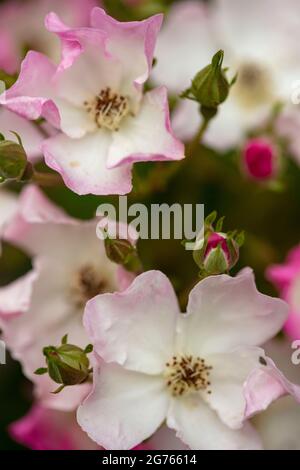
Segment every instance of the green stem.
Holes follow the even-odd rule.
[[[31,181],[42,187],[48,187],[59,186],[63,185],[63,181],[60,175],[56,173],[44,173],[34,170]]]
[[[210,119],[204,119],[198,131],[195,136],[189,144],[187,145],[186,150],[186,157],[189,158],[193,155],[194,152],[201,143],[201,142],[210,122]]]

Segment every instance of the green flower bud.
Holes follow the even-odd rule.
[[[224,55],[224,51],[220,50],[213,56],[211,64],[210,64],[198,72],[192,81],[192,86],[181,95],[182,98],[187,98],[198,102],[201,106],[200,110],[203,116],[207,119],[212,119],[217,111],[217,107],[226,100],[231,86],[233,82],[229,83],[225,75],[225,71],[222,67]]]
[[[21,180],[28,165],[26,153],[22,145],[21,140],[17,143],[9,140],[3,140],[3,135],[0,141],[0,181],[2,182],[9,179]]]
[[[224,218],[218,220],[214,229],[213,225],[216,219],[217,214],[214,212],[205,219],[205,230],[202,231],[197,238],[197,247],[193,254],[194,260],[200,269],[201,276],[215,275],[228,272],[237,262],[239,258],[239,249],[244,241],[244,236],[243,232],[239,233],[237,231],[225,233],[221,232],[223,224]]]
[[[43,349],[43,353],[46,359],[47,368],[40,368],[35,371],[35,374],[40,375],[48,373],[52,380],[57,383],[63,385],[53,393],[59,392],[66,386],[68,386],[80,384],[88,380],[90,372],[90,363],[87,354],[92,351],[92,346],[88,345],[84,350],[76,345],[67,344],[67,335],[62,340],[62,344],[58,347],[48,346]]]
[[[191,92],[199,103],[206,108],[215,108],[223,102],[225,101],[229,93],[230,86],[222,69],[224,53],[223,51],[219,51],[213,56],[211,64],[206,67],[199,72],[198,72],[192,82]]]
[[[107,257],[114,263],[119,264],[125,267],[128,271],[137,272],[141,271],[141,265],[139,257],[135,246],[128,240],[119,238],[113,239],[108,236],[105,240],[105,248]]]

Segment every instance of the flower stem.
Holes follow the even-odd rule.
[[[201,142],[210,122],[210,119],[204,119],[195,136],[189,144],[187,145],[186,150],[186,157],[188,158],[192,156],[194,152],[201,143]]]
[[[56,173],[44,173],[34,170],[31,181],[42,187],[48,187],[59,186],[63,185],[63,181],[60,175]]]

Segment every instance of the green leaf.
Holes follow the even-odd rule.
[[[217,211],[213,211],[212,213],[208,215],[205,219],[205,224],[208,225],[212,225],[215,221],[217,217]]]
[[[86,346],[85,351],[84,349],[85,354],[91,353],[93,350],[93,346],[94,345],[90,344]]]
[[[220,218],[217,223],[215,228],[216,232],[221,232],[222,230],[225,217],[226,216],[224,216]]]
[[[245,233],[246,232],[242,231],[240,233],[239,232],[235,238],[235,240],[239,247],[240,247],[244,244],[245,240]]]
[[[67,344],[68,336],[68,334],[65,334],[61,340],[61,344]]]

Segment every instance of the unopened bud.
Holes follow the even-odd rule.
[[[221,232],[223,224],[224,218],[219,219],[216,223],[214,229],[214,223],[217,216],[216,212],[212,212],[205,220],[204,228],[198,236],[196,242],[196,249],[193,254],[194,260],[199,267],[201,276],[217,275],[228,272],[237,262],[239,258],[239,249],[244,241],[244,236],[243,232],[238,233],[237,231],[225,233]]]
[[[276,178],[278,171],[278,152],[276,148],[269,139],[260,137],[262,138],[255,138],[248,141],[242,151],[242,162],[244,170],[249,178],[259,181],[268,181]]]
[[[46,359],[47,367],[38,369],[34,372],[38,375],[41,375],[45,373],[48,373],[52,380],[57,383],[62,385],[56,392],[56,393],[66,386],[68,386],[80,384],[88,380],[90,372],[89,366],[90,364],[87,354],[92,351],[92,346],[88,345],[84,350],[76,345],[67,344],[67,335],[62,340],[62,344],[58,347],[48,346],[43,349],[43,353]]]
[[[192,86],[181,95],[184,98],[188,98],[198,102],[201,106],[201,113],[202,110],[212,118],[216,112],[217,107],[226,100],[231,86],[226,77],[225,72],[222,67],[224,55],[224,51],[220,50],[213,56],[211,64],[210,64],[198,72],[192,81]],[[213,112],[208,110],[215,110]]]
[[[211,233],[208,238],[203,258],[203,266],[206,272],[211,275],[223,273],[228,271],[235,265],[238,260],[239,256],[239,247],[236,242],[232,239],[227,239],[226,234],[220,233]]]
[[[0,182],[4,182],[6,180],[21,180],[27,167],[27,156],[25,151],[19,139],[19,143],[12,141],[3,139],[3,137],[1,134],[0,145]]]
[[[105,239],[105,247],[107,256],[113,263],[119,264],[123,266],[128,270],[134,272],[139,272],[141,269],[141,263],[137,251],[136,247],[127,239],[117,238],[115,239],[108,236]]]

